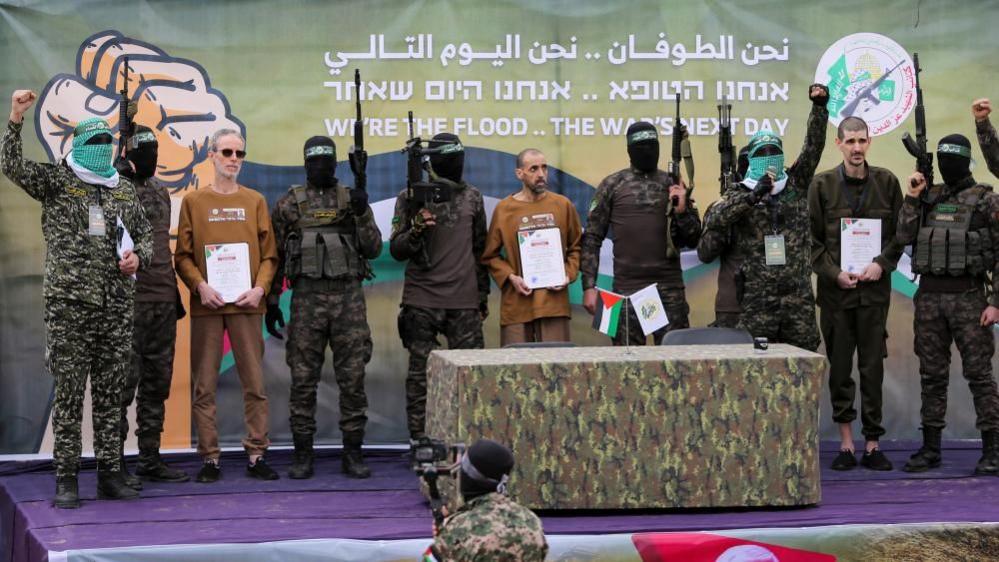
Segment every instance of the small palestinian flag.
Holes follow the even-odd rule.
[[[593,328],[613,338],[615,337],[618,329],[619,322],[626,297],[597,288],[598,296],[597,304],[594,317]]]

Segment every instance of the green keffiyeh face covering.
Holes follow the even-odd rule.
[[[111,130],[106,121],[98,118],[92,118],[80,122],[74,130],[73,143],[73,161],[80,166],[87,169],[104,178],[109,178],[117,172],[112,164],[114,149],[112,142]]]
[[[783,179],[786,175],[784,169],[784,157],[781,139],[771,131],[759,131],[750,141],[748,145],[748,153],[749,167],[746,177],[755,181],[760,179],[767,171],[772,166],[778,173],[775,180]]]

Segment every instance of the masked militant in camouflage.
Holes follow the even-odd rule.
[[[37,163],[23,159],[21,137],[23,115],[36,98],[34,92],[19,89],[12,96],[10,119],[0,147],[2,172],[42,206],[42,229],[47,248],[43,292],[45,301],[46,359],[55,384],[52,420],[55,439],[53,454],[57,481],[55,507],[79,508],[78,480],[83,402],[88,377],[91,385],[95,452],[98,463],[98,497],[104,499],[129,499],[139,497],[137,492],[126,485],[120,466],[119,401],[130,363],[134,285],[133,274],[140,268],[148,267],[153,254],[151,231],[132,183],[120,177],[111,165],[113,139],[108,124],[99,118],[81,121],[74,130],[72,151],[64,164]],[[125,227],[135,246],[119,257],[117,247]]]

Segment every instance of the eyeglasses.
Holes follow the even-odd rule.
[[[247,153],[243,150],[235,150],[227,148],[218,151],[223,157],[228,158],[232,157],[235,153],[236,158],[240,160],[244,159]]]

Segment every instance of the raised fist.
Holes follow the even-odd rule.
[[[123,57],[128,57],[128,97],[135,105],[134,122],[151,127],[158,140],[158,168],[156,177],[175,193],[209,183],[214,171],[207,159],[208,144],[212,134],[223,127],[244,131],[242,123],[230,114],[228,102],[220,92],[212,88],[205,70],[195,62],[170,56],[156,46],[123,36],[120,32],[110,30],[101,32],[83,41],[78,52],[76,73],[55,75],[41,93],[36,114],[36,127],[44,147],[53,161],[60,161],[70,150],[72,133],[77,122],[90,117],[105,118],[113,128],[118,128],[120,93],[125,83]]]
[[[13,122],[20,122],[24,113],[34,102],[37,96],[32,90],[17,90],[13,92],[11,99],[11,112],[10,117]]]
[[[809,88],[809,98],[815,106],[822,107],[826,107],[830,96],[828,87],[819,83],[814,83]]]
[[[981,98],[976,100],[972,104],[972,111],[973,115],[977,121],[983,121],[987,119],[991,112],[991,106],[989,98]]]

